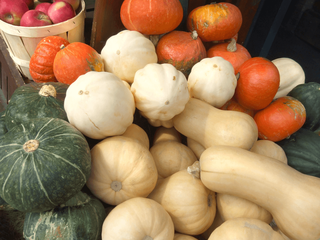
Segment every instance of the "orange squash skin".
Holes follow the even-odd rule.
[[[84,74],[90,71],[95,71],[100,72],[104,71],[104,65],[103,60],[96,50],[90,46],[84,43],[80,42],[73,42],[59,51],[56,55],[53,66],[54,73],[56,77],[57,81],[67,84],[72,84],[79,76]]]
[[[254,119],[258,127],[258,135],[259,139],[269,140],[275,142],[280,141],[291,135],[302,127],[306,119],[306,111],[302,103],[298,100],[294,98],[289,96],[285,96],[274,100],[270,105],[263,109],[259,111],[255,114]]]
[[[235,36],[239,31],[242,24],[242,16],[241,12],[238,7],[230,3],[222,2],[218,3],[213,3],[206,5],[197,7],[190,12],[187,18],[187,27],[189,31],[196,30],[203,42],[217,41],[229,39]]]
[[[252,117],[254,117],[255,113],[255,111],[253,110],[247,109],[241,106],[234,98],[234,97],[232,98],[223,105],[220,109],[223,110],[230,110],[242,112],[247,114],[251,116]]]
[[[150,35],[157,35],[169,32],[173,30],[178,27],[182,20],[183,16],[183,9],[181,4],[179,0],[147,0],[149,1],[141,0],[124,0],[121,6],[120,11],[120,17],[122,22],[126,29],[131,30],[139,31],[143,34]]]

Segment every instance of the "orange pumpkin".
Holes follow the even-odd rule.
[[[288,96],[284,96],[279,98],[275,100],[269,105],[265,108],[259,111],[255,114],[254,119],[258,127],[258,135],[259,139],[269,140],[276,142],[284,139],[292,134],[298,130],[302,127],[306,119],[306,112],[305,108],[302,103],[298,100],[292,97]]]
[[[234,97],[232,98],[223,105],[220,109],[223,110],[230,110],[242,112],[246,113],[252,117],[254,117],[255,113],[255,111],[253,110],[247,109],[242,106],[236,101]]]
[[[33,54],[30,59],[29,66],[29,71],[32,78],[34,82],[42,83],[47,82],[57,82],[56,78],[53,71],[53,65],[54,59],[57,53],[60,49],[61,45],[67,46],[69,43],[67,40],[59,36],[49,36],[42,39],[38,44]]]
[[[241,12],[239,8],[233,4],[225,2],[218,3],[213,3],[206,5],[200,6],[192,10],[189,14],[187,18],[187,27],[189,31],[196,30],[200,38],[205,42],[224,40],[229,39],[235,36],[239,31],[242,24],[242,16]]]
[[[80,42],[74,42],[66,46],[62,47],[62,49],[56,54],[53,65],[53,70],[57,80],[58,81],[69,85],[76,81],[78,77],[90,71],[95,71],[100,72],[104,71],[104,65],[103,60],[100,55],[95,49],[88,45],[84,43]]]
[[[169,63],[176,67],[180,71],[187,77],[189,74],[193,65],[201,60],[206,57],[206,50],[201,40],[198,36],[196,32],[177,31],[173,31],[160,38],[158,43],[156,49],[157,54],[159,63]]]
[[[248,109],[256,110],[260,110],[268,106],[272,101],[278,90],[280,83],[280,75],[278,70],[276,66],[269,60],[265,58],[259,57],[253,57],[244,62],[239,68],[238,72],[240,73],[234,95],[237,102],[244,107]]]
[[[230,62],[234,68],[235,72],[235,74],[237,74],[239,67],[247,60],[251,58],[251,56],[248,50],[243,46],[235,42],[237,41],[233,38],[232,37],[231,42],[227,43],[220,43],[213,46],[207,51],[207,57],[212,57],[219,56]]]
[[[150,35],[157,35],[166,33],[171,31],[178,27],[181,22],[183,18],[183,9],[181,4],[179,0],[147,0],[149,1],[141,0],[124,0],[121,6],[120,13],[120,17],[122,22],[126,29],[131,30],[139,31],[143,34]]]

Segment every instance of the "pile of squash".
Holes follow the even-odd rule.
[[[125,0],[121,7],[121,19],[126,29],[110,37],[100,53],[84,43],[69,43],[57,36],[46,37],[40,42],[30,62],[30,71],[35,81],[20,87],[15,91],[5,111],[0,114],[0,210],[13,209],[26,213],[22,235],[27,239],[178,240],[206,239],[211,240],[252,239],[285,240],[318,240],[320,236],[320,116],[316,106],[320,105],[319,84],[315,82],[306,83],[303,68],[291,58],[268,59],[260,57],[252,57],[244,47],[237,43],[237,34],[242,24],[242,15],[237,7],[229,3],[214,3],[199,7],[190,12],[187,19],[187,31],[176,30],[183,18],[182,6],[178,0],[130,1]]]

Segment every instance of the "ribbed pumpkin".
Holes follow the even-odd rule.
[[[89,176],[91,168],[91,159],[90,150],[87,142],[83,135],[66,121],[56,118],[36,118],[20,124],[9,130],[0,143],[0,183],[1,189],[0,194],[4,201],[17,210],[25,212],[49,210],[65,202],[78,193],[85,184]]]
[[[255,111],[250,109],[248,109],[242,106],[236,101],[234,97],[229,100],[221,107],[219,108],[222,110],[230,110],[242,112],[246,113],[251,116],[254,117],[255,113]]]
[[[93,48],[87,44],[80,42],[73,42],[66,46],[63,46],[60,51],[56,54],[53,65],[54,74],[57,80],[58,81],[69,85],[75,81],[78,77],[90,71],[95,71],[100,72],[104,71],[104,65],[103,60],[99,53]]]
[[[189,74],[193,65],[201,60],[206,57],[206,50],[204,46],[196,31],[191,32],[181,31],[176,30],[169,33],[161,37],[156,47],[156,51],[158,56],[158,63],[169,63],[175,66],[179,70],[180,70],[187,78]]]
[[[242,24],[242,16],[241,12],[239,8],[233,4],[225,2],[215,3],[216,2],[209,4],[197,7],[190,12],[187,18],[187,27],[190,32],[196,30],[198,34],[202,41],[206,42],[213,41],[225,40],[234,37],[238,32]]]
[[[183,16],[183,9],[181,4],[179,0],[151,0],[147,1],[143,0],[124,0],[121,6],[120,13],[120,17],[122,22],[126,29],[131,30],[139,31],[143,34],[150,35],[157,35],[166,33],[171,31],[178,27],[182,20]]]
[[[97,240],[101,239],[102,224],[106,216],[106,212],[103,205],[99,200],[80,191],[80,192],[63,204],[51,210],[42,212],[30,212],[26,213],[24,224],[23,235],[26,240],[43,239],[49,240],[60,239],[76,239]]]
[[[55,82],[57,81],[53,71],[53,65],[54,59],[58,51],[60,51],[62,45],[66,46],[70,43],[67,40],[59,36],[49,36],[42,39],[38,44],[33,54],[30,59],[29,66],[29,71],[33,81],[38,82]]]
[[[69,85],[57,82],[45,83],[33,83],[26,84],[19,87],[15,90],[6,109],[5,121],[7,129],[11,129],[17,124],[21,122],[28,122],[30,118],[52,117],[56,118],[60,118],[67,121],[67,117],[66,113],[64,109],[64,100],[68,86]]]

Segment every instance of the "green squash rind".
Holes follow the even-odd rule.
[[[41,118],[37,119],[30,119],[27,123],[22,123],[9,130],[0,143],[0,195],[4,201],[17,210],[25,212],[49,210],[65,202],[81,190],[85,184],[90,174],[91,168],[91,158],[89,145],[84,137],[79,131],[66,121],[56,118]],[[24,143],[34,139],[39,140],[39,148],[32,152],[26,152],[23,148]]]
[[[6,134],[8,130],[7,129],[5,122],[5,110],[1,112],[0,115],[0,139]]]
[[[27,121],[32,118],[36,118],[49,117],[60,118],[67,121],[67,117],[66,113],[64,109],[64,100],[66,91],[69,85],[61,83],[51,82],[53,83],[37,83],[34,82],[21,86],[15,90],[6,108],[6,113],[5,120],[6,126],[8,130],[12,128],[17,124]],[[39,95],[40,88],[46,85],[52,85],[56,89],[57,95],[56,97],[48,96],[49,97]]]

